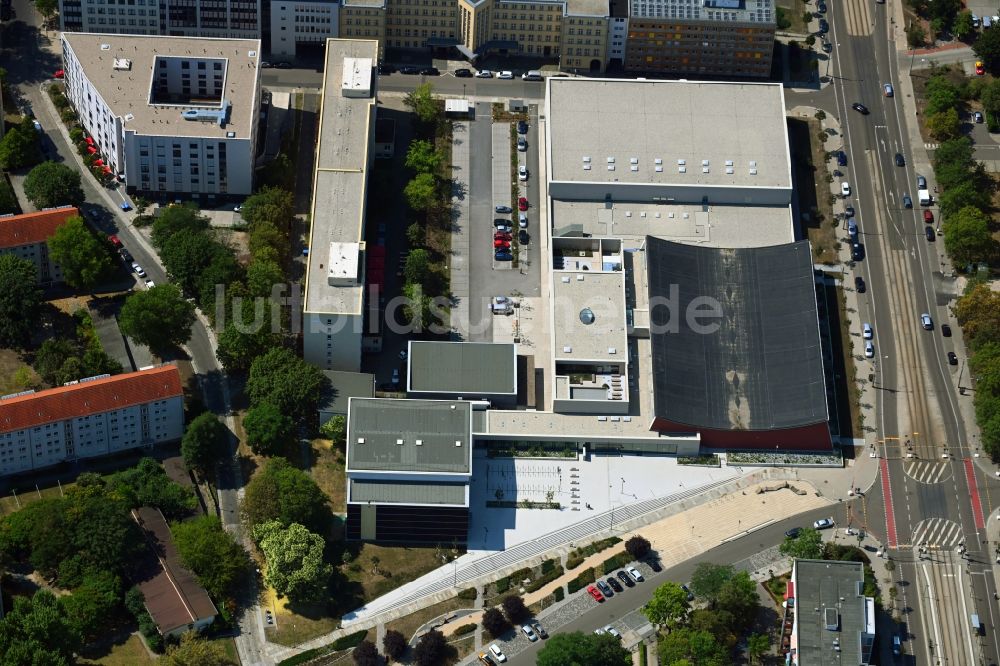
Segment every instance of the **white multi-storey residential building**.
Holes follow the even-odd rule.
[[[259,109],[259,83],[260,41],[251,40],[72,33],[62,34],[66,93],[78,113],[81,124],[93,139],[105,163],[126,182],[128,190],[165,198],[178,194],[208,198],[250,194],[252,190]]]
[[[336,38],[339,34],[340,1],[336,0],[270,0],[270,55],[277,57],[295,57],[297,44],[322,44],[329,38]]]
[[[59,0],[60,27],[62,31],[201,37],[215,37],[257,39],[261,38],[261,0],[253,0],[156,0]]]
[[[183,397],[179,372],[176,366],[167,365],[125,374],[84,379],[55,388],[37,392],[29,391],[0,398],[0,476],[44,468],[66,461],[100,456],[177,440],[182,437],[184,422]]]
[[[62,281],[62,274],[58,265],[53,262],[48,252],[47,240],[53,236],[56,230],[70,218],[79,215],[78,209],[71,206],[24,214],[0,217],[0,254],[12,254],[33,263],[36,269],[38,282],[44,284]]]

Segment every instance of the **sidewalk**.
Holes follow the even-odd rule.
[[[450,267],[450,284],[453,303],[450,319],[453,339],[468,340],[470,324],[470,281],[468,263],[471,231],[470,200],[470,121],[453,122],[452,155],[452,206],[456,214],[454,218],[450,253],[448,260]]]

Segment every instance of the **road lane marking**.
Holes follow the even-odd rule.
[[[975,469],[971,459],[965,459],[964,462],[967,484],[969,489],[974,521],[977,529],[985,529],[985,522],[977,482],[975,476]]]

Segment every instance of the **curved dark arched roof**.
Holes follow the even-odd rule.
[[[728,430],[763,430],[792,428],[829,420],[811,253],[807,240],[773,247],[730,249],[706,248],[647,237],[646,244],[655,417],[688,426]],[[685,312],[698,296],[718,301],[720,317],[702,317],[692,324]],[[678,297],[676,308],[655,304],[670,298],[673,284]],[[695,330],[699,324],[719,324],[712,333]]]

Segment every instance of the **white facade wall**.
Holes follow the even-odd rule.
[[[168,136],[149,136],[126,130],[124,134],[124,171],[127,185],[146,192],[180,192],[196,194],[224,194],[248,195],[252,193],[253,175],[253,143],[251,139],[219,139],[200,137]],[[178,112],[178,123],[189,122],[181,120]]]
[[[0,255],[10,254],[29,261],[35,265],[39,283],[44,284],[55,282],[61,282],[63,278],[60,267],[52,261],[48,253],[47,243],[32,243],[14,247],[0,248]]]
[[[122,173],[124,169],[122,148],[123,142],[121,134],[121,119],[115,116],[97,90],[92,84],[68,44],[64,40],[63,50],[65,94],[72,103],[79,116],[79,121],[88,135],[94,138],[105,162],[117,173]]]
[[[141,447],[151,447],[160,443],[179,440],[182,436],[184,427],[183,398],[178,396],[106,412],[54,422],[30,428],[0,434],[0,476],[44,468],[68,460],[95,457]]]
[[[610,62],[613,59],[617,59],[624,63],[625,53],[625,44],[627,40],[628,32],[628,18],[614,17],[610,19],[610,33],[608,41],[608,48],[606,62]]]
[[[339,36],[339,23],[340,3],[333,1],[311,1],[271,0],[270,4],[271,12],[270,30],[271,38],[271,56],[295,58],[297,44],[308,43],[323,44],[327,38]]]
[[[362,349],[363,315],[327,314],[305,312],[303,324],[303,355],[305,361],[321,369],[329,370],[360,372]]]
[[[63,30],[123,34],[159,34],[160,29],[159,8],[159,0],[130,0],[129,4],[108,4],[101,0],[59,0],[59,14]]]

